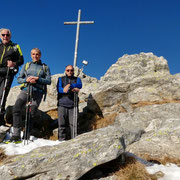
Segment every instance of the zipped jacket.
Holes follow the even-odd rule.
[[[7,71],[7,60],[13,60],[11,61],[16,62],[16,67],[15,67],[18,71],[18,66],[22,65],[24,62],[24,60],[22,52],[20,46],[17,44],[11,42],[13,41],[11,41],[7,44],[6,45],[1,42],[0,45],[0,74],[1,76],[6,75]]]
[[[18,83],[21,84],[25,84],[27,85],[27,80],[26,82],[27,77],[34,76],[39,77],[39,80],[38,78],[37,83],[33,84],[33,91],[38,91],[44,93],[44,85],[50,85],[51,83],[51,75],[49,67],[46,64],[46,71],[44,71],[43,65],[40,59],[38,62],[30,62],[29,65],[28,69],[26,69],[26,64],[24,64],[17,79]],[[21,89],[26,90],[27,90],[27,86],[23,86]]]
[[[57,85],[58,95],[58,106],[61,106],[70,108],[74,107],[74,92],[70,91],[74,88],[82,89],[80,88],[82,88],[82,83],[80,78],[72,76],[71,77],[65,76],[61,77],[59,77]],[[70,84],[70,87],[67,93],[66,93],[63,91],[64,87],[68,84]]]

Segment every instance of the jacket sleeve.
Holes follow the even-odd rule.
[[[65,93],[63,92],[62,81],[61,77],[58,78],[57,89],[58,93]]]
[[[0,67],[0,75],[5,76],[3,75],[7,75],[7,72],[8,68],[6,67]]]
[[[77,82],[75,84],[71,84],[70,87],[71,89],[76,88],[81,89],[82,87],[82,83],[80,78],[77,78]]]
[[[43,84],[50,85],[51,83],[51,75],[50,70],[48,66],[46,66],[46,68],[45,77],[39,77],[38,82],[38,83]]]
[[[26,78],[25,69],[25,65],[27,64],[24,64],[21,70],[17,79],[17,80],[19,84],[26,83]]]
[[[16,58],[16,64],[17,66],[21,66],[24,62],[24,58],[20,47],[18,43],[16,46],[17,47],[16,56],[17,60]]]

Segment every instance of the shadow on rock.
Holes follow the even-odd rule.
[[[52,129],[51,125],[54,120],[45,112],[39,110],[38,109],[35,117],[34,120],[34,126],[32,131],[32,135],[36,136],[34,137],[49,139],[49,137],[53,135],[53,127]],[[8,106],[6,110],[6,123],[10,125],[13,125],[13,106]],[[22,110],[22,126],[24,127],[25,120],[26,116],[26,112],[24,107]]]
[[[103,115],[102,111],[96,101],[93,97],[91,93],[90,93],[87,99],[87,105],[84,109],[83,107],[83,112],[81,113],[79,113],[79,120],[78,118],[79,126],[79,134],[93,130],[95,128],[93,128],[95,123],[98,118],[104,118]]]
[[[130,153],[124,153],[119,156],[119,157],[115,159],[105,163],[98,166],[97,166],[89,171],[77,180],[88,180],[105,178],[110,179],[111,179],[112,176],[112,179],[143,179],[141,180],[150,179],[158,179],[152,176],[154,175],[152,175],[148,174],[145,168],[145,166],[150,166],[154,165],[152,163],[141,159]]]

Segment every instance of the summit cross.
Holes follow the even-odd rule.
[[[77,60],[78,46],[79,38],[79,34],[80,24],[92,24],[95,22],[93,21],[80,21],[81,15],[81,9],[79,9],[78,14],[78,18],[76,22],[64,22],[64,25],[72,25],[77,24],[76,37],[75,45],[74,60],[74,67],[76,67]]]

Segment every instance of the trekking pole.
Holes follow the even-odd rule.
[[[78,118],[78,93],[76,92],[74,92],[74,105],[73,120],[73,137],[74,139],[77,135],[77,131],[78,127],[77,128],[78,124],[77,120]],[[82,74],[83,71],[84,66],[86,66],[88,65],[88,61],[84,60],[82,62],[83,65],[81,69],[80,70]],[[80,73],[78,73],[77,77],[78,77]]]
[[[78,114],[77,109],[78,103],[77,96],[78,98],[77,93],[78,92],[74,92],[74,106],[73,119],[73,137],[74,139],[77,135],[77,112]]]
[[[0,106],[0,114],[1,114],[3,102],[4,102],[5,93],[8,79],[10,67],[8,67],[5,81],[2,95]]]
[[[30,122],[31,112],[32,96],[32,86],[29,82],[28,84],[27,95],[26,111],[25,127],[24,134],[24,145],[26,144],[26,140],[28,145],[29,135],[29,130]]]

